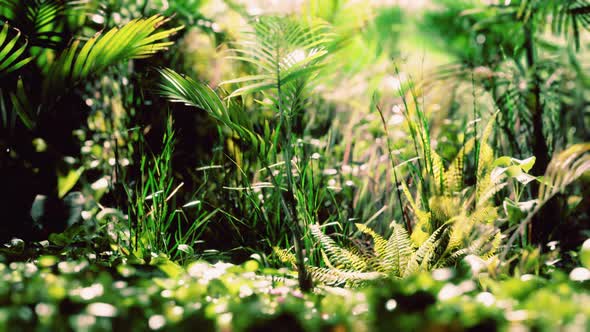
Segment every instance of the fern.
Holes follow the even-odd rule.
[[[408,265],[413,249],[409,235],[403,227],[397,224],[394,224],[392,233],[389,237],[385,253],[383,254],[384,258],[381,264],[383,265],[385,270],[394,275],[399,276],[404,275],[404,270]]]
[[[335,266],[338,269],[352,269],[358,271],[366,271],[368,266],[364,259],[348,250],[341,248],[329,237],[325,235],[317,224],[313,224],[309,226],[313,237],[318,240],[320,245],[328,257],[331,264]]]
[[[326,284],[345,284],[351,286],[358,286],[368,282],[386,277],[384,274],[372,271],[370,272],[352,271],[348,271],[336,269],[329,269],[312,266],[308,266],[307,268],[310,272],[315,281],[316,280]]]
[[[296,266],[296,259],[295,255],[284,249],[276,247],[273,247],[273,251],[275,255],[279,258],[280,261],[284,263],[288,263],[294,267]]]
[[[428,271],[435,268],[453,265],[459,259],[467,255],[474,255],[486,260],[494,255],[501,242],[501,234],[496,228],[484,225],[485,230],[476,233],[482,235],[471,242],[453,246],[451,239],[455,223],[450,221],[438,228],[418,247],[413,246],[410,236],[403,226],[393,223],[391,235],[387,240],[370,228],[363,224],[356,224],[359,231],[371,237],[374,243],[372,255],[359,256],[351,250],[340,247],[328,236],[323,233],[319,225],[310,225],[311,233],[314,239],[318,242],[326,267],[319,267],[306,265],[306,269],[311,273],[315,280],[329,284],[345,284],[351,286],[356,286],[372,280],[386,278],[405,278],[420,271]],[[275,248],[274,252],[282,262],[295,266],[295,256],[286,250]],[[493,218],[491,216],[474,218],[467,221],[472,223]]]
[[[438,243],[441,240],[440,235],[446,228],[448,226],[443,225],[432,233],[428,239],[422,243],[418,249],[413,252],[404,270],[399,272],[403,277],[407,277],[421,270],[427,270],[434,259],[434,252]]]

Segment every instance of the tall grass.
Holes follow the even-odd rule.
[[[154,254],[163,253],[174,259],[188,258],[193,256],[195,242],[218,211],[217,209],[210,212],[202,208],[203,201],[196,199],[181,206],[175,196],[183,188],[183,183],[177,184],[173,173],[172,164],[175,141],[175,135],[172,118],[168,116],[165,131],[162,140],[162,150],[157,155],[145,150],[145,145],[141,139],[140,144],[141,157],[140,170],[141,177],[134,189],[126,185],[125,189],[129,203],[128,220],[131,238],[130,245],[131,252],[138,258],[149,261]],[[190,219],[183,209],[192,209],[190,215],[197,215],[195,220]]]

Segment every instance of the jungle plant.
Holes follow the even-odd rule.
[[[508,215],[518,221],[518,226],[509,239],[502,257],[505,258],[509,250],[519,236],[524,234],[530,226],[534,217],[539,214],[548,202],[572,183],[590,171],[590,143],[574,144],[553,157],[543,177],[536,179],[539,183],[539,189],[537,197],[529,201],[523,202],[515,206],[516,217]]]
[[[588,80],[584,65],[580,60],[584,55],[590,16],[590,2],[583,0],[523,0],[502,2],[486,6],[478,6],[469,1],[455,2],[450,10],[460,14],[461,19],[450,22],[445,16],[450,12],[444,11],[440,14],[432,14],[431,19],[439,20],[437,26],[447,30],[442,34],[463,46],[457,48],[460,64],[446,66],[433,76],[445,80],[453,78],[475,83],[489,92],[500,111],[497,121],[499,130],[504,134],[498,140],[507,148],[507,153],[521,159],[533,154],[537,158],[531,173],[536,176],[542,175],[548,167],[552,154],[573,143],[589,140],[586,125],[584,111],[587,106],[587,94],[578,92],[587,90]],[[538,244],[547,243],[561,213],[557,200],[548,203],[545,213],[537,215],[532,223],[531,240]],[[537,197],[539,186],[534,182],[530,188],[532,197]],[[465,49],[479,50],[472,54],[461,53]],[[568,129],[576,127],[575,133]],[[444,5],[452,2],[443,0]]]
[[[409,208],[404,210],[402,218],[409,218],[403,226],[394,221],[391,226],[391,235],[386,239],[364,224],[355,224],[360,232],[370,236],[373,241],[373,250],[365,254],[357,248],[345,249],[328,237],[317,224],[311,225],[311,233],[316,240],[324,258],[325,267],[308,267],[315,279],[329,283],[346,283],[353,284],[382,277],[406,277],[416,272],[440,267],[451,266],[464,257],[471,255],[487,260],[494,257],[501,244],[502,234],[496,224],[500,216],[500,208],[494,204],[494,195],[507,186],[509,178],[528,178],[526,172],[533,164],[529,162],[516,163],[510,172],[496,172],[493,150],[487,142],[493,127],[493,118],[488,124],[480,137],[473,137],[466,142],[448,168],[444,167],[442,160],[429,144],[428,127],[421,121],[412,121],[409,125],[416,138],[416,147],[421,163],[409,172],[416,180],[418,188],[414,198],[405,181],[394,171],[394,181],[398,180],[404,198]],[[475,185],[467,186],[464,181],[469,171],[465,161],[479,150]],[[275,251],[284,262],[294,262],[288,251],[276,248]],[[411,208],[413,219],[408,215]],[[409,117],[417,115],[408,112]],[[393,163],[393,169],[400,169]],[[414,109],[421,116],[425,115]]]
[[[209,212],[201,208],[202,201],[197,199],[185,204],[180,209],[176,196],[177,192],[183,187],[183,183],[175,184],[172,167],[172,163],[175,141],[175,134],[173,128],[173,120],[169,116],[162,142],[162,151],[158,154],[147,158],[151,154],[143,152],[140,166],[141,178],[135,188],[125,187],[129,203],[128,224],[130,234],[127,243],[122,249],[128,255],[132,254],[137,258],[149,261],[152,255],[163,253],[173,258],[179,258],[183,256],[191,256],[194,252],[193,245],[208,223],[218,210]],[[189,220],[183,209],[198,209],[197,220]]]
[[[272,189],[271,197],[265,198],[265,205],[274,202],[272,206],[263,206],[249,180],[250,175],[244,174],[246,198],[252,202],[255,212],[270,224],[281,224],[280,231],[290,233],[292,242],[295,247],[301,289],[306,291],[311,288],[311,280],[303,264],[304,236],[307,220],[314,215],[305,204],[306,191],[301,187],[307,179],[298,174],[306,166],[298,167],[298,162],[309,163],[309,159],[300,160],[294,153],[296,145],[294,129],[300,120],[307,105],[307,95],[312,79],[328,53],[330,38],[327,25],[320,23],[302,23],[291,18],[263,17],[253,23],[251,32],[247,33],[245,39],[236,44],[233,58],[253,64],[258,73],[222,83],[223,85],[242,84],[222,101],[215,92],[205,85],[166,69],[160,70],[164,80],[161,86],[163,94],[173,101],[181,102],[204,110],[227,129],[235,160],[238,167],[242,166],[241,151],[236,149],[235,138],[251,146],[251,151],[261,166],[261,172],[265,172]],[[259,110],[273,113],[274,121],[266,120],[262,125],[255,122],[246,107],[261,104]],[[253,105],[248,105],[245,96],[263,97]]]
[[[133,20],[121,27],[104,27],[104,31],[94,32],[88,18],[96,3],[81,1],[48,0],[44,1],[30,0],[23,1],[3,0],[0,4],[0,78],[0,106],[1,124],[0,143],[3,153],[9,152],[0,172],[10,186],[15,177],[35,177],[21,194],[9,197],[1,202],[12,210],[16,206],[23,206],[24,211],[14,212],[26,222],[16,224],[27,224],[27,206],[37,194],[47,195],[45,214],[40,222],[45,233],[62,231],[64,219],[62,197],[76,184],[77,178],[68,178],[67,186],[62,186],[63,181],[58,181],[58,174],[64,173],[63,156],[78,155],[79,149],[71,132],[80,126],[84,118],[85,102],[81,99],[80,90],[88,82],[112,66],[134,59],[144,59],[168,48],[173,42],[163,41],[177,32],[181,27],[164,30],[159,29],[168,19],[159,15]],[[84,38],[89,29],[95,35]],[[32,229],[27,229],[24,234],[30,234]],[[80,176],[80,170],[71,173]],[[60,126],[58,130],[54,127],[57,122]]]

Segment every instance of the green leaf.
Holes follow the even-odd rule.
[[[185,253],[189,255],[193,255],[194,253],[194,249],[190,246],[186,244],[179,244],[177,248],[180,251]]]
[[[158,32],[155,31],[167,20],[162,16],[156,15],[149,18],[135,19],[120,28],[114,28],[105,33],[99,33],[85,42],[83,46],[79,49],[80,40],[76,40],[57,57],[49,69],[48,74],[43,84],[43,94],[45,99],[51,98],[67,87],[78,82],[115,64],[132,59],[146,58],[156,53],[167,49],[173,42],[162,42],[162,40],[171,36],[184,27],[182,26]]]
[[[589,269],[590,269],[590,239],[586,239],[588,240],[585,240],[581,248],[580,253],[580,260],[583,266]]]
[[[76,184],[83,173],[84,167],[79,168],[74,170],[74,169],[70,170],[67,175],[58,177],[58,194],[59,198],[63,198],[74,186]]]
[[[184,271],[181,266],[169,260],[166,261],[158,264],[158,268],[168,275],[171,278],[176,278],[183,274],[185,272]]]
[[[7,73],[17,70],[21,68],[32,60],[32,57],[21,58],[21,57],[27,49],[28,41],[25,40],[24,43],[20,43],[21,36],[21,32],[10,28],[8,24],[4,23],[0,32],[0,76]],[[9,38],[12,38],[5,44],[3,42]]]

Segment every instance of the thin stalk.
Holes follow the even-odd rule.
[[[293,188],[292,167],[291,163],[292,157],[291,152],[291,127],[289,115],[285,114],[282,97],[282,86],[280,66],[280,45],[277,45],[277,53],[276,66],[275,70],[277,82],[276,86],[277,90],[277,100],[281,125],[285,123],[285,134],[282,140],[282,150],[285,163],[287,178],[287,191],[281,195],[281,202],[284,212],[289,220],[289,224],[293,225],[292,232],[293,243],[295,248],[296,260],[298,275],[299,286],[302,292],[307,292],[311,291],[313,284],[311,276],[307,271],[304,263],[303,246],[302,240],[303,236],[303,226],[300,220],[297,216],[297,205],[294,194]],[[277,36],[276,43],[280,43],[279,35]]]
[[[391,163],[394,176],[395,186],[395,191],[402,215],[402,217],[406,225],[407,230],[409,234],[412,234],[412,229],[410,221],[406,214],[404,210],[399,187],[400,187],[395,162],[392,151],[393,151],[391,144],[389,132],[387,127],[387,123],[383,114],[381,107],[376,103],[376,108],[380,116],[386,136],[387,147],[390,161]]]
[[[474,138],[475,142],[474,146],[475,150],[474,166],[476,178],[474,182],[474,191],[476,199],[474,201],[474,209],[477,202],[477,188],[479,173],[479,155],[481,146],[481,142],[477,139],[478,135],[478,127],[477,125],[479,116],[478,111],[476,99],[475,82],[473,70],[471,70],[472,95],[473,103],[473,110],[474,132]]]
[[[533,167],[533,174],[543,174],[547,168],[549,163],[549,156],[548,147],[543,132],[543,106],[541,98],[541,92],[539,71],[536,67],[536,54],[534,44],[534,29],[533,22],[529,21],[524,26],[525,43],[524,44],[526,58],[528,69],[533,72],[532,84],[531,91],[532,95],[529,99],[529,108],[532,112],[533,140],[533,153],[536,157],[536,161]],[[528,239],[529,243],[534,242],[538,244],[542,244],[548,241],[552,227],[559,215],[559,204],[551,203],[550,209],[545,210],[547,213],[537,215],[529,226]],[[538,194],[539,185],[533,182],[532,191],[533,197]]]

